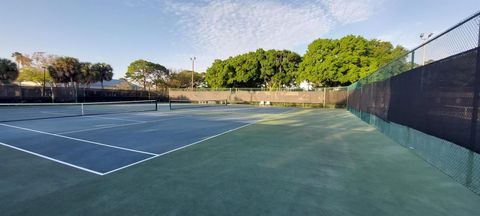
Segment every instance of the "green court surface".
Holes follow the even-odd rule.
[[[480,215],[480,197],[435,168],[402,146],[397,144],[345,110],[301,109],[291,112],[272,115],[267,119],[215,137],[199,143],[118,171],[107,175],[97,175],[67,166],[0,145],[0,211],[2,215],[312,215]]]

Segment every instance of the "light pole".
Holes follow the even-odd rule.
[[[42,92],[43,96],[45,96],[46,86],[46,67],[44,66],[42,66],[43,70],[43,94]]]
[[[196,58],[197,57],[191,57],[190,59],[192,62],[192,74],[191,87],[193,91],[194,88],[194,66]]]
[[[421,33],[420,35],[420,39],[424,42],[428,40],[433,34],[434,33],[428,33],[428,35],[425,34],[427,33]],[[422,65],[425,65],[426,59],[426,44],[423,45],[423,50]]]

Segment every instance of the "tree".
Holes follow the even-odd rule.
[[[14,57],[16,62],[17,62],[19,68],[21,68],[25,66],[30,66],[32,62],[32,59],[29,58],[28,55],[23,55],[22,53],[18,52],[14,52],[13,54],[12,52],[12,57]]]
[[[31,66],[39,68],[47,67],[53,63],[53,62],[59,57],[55,55],[47,54],[44,52],[34,52],[31,56]]]
[[[170,78],[168,84],[169,87],[174,88],[187,88],[191,86],[192,76],[192,71],[186,70],[184,70],[178,73],[172,73],[170,74]],[[202,84],[204,80],[204,76],[200,73],[194,72],[194,86],[198,86]]]
[[[225,65],[225,62],[219,59],[216,59],[210,67],[206,70],[205,79],[209,86],[215,88],[226,87],[227,75],[224,69]]]
[[[296,53],[291,51],[285,50],[280,51],[274,50],[270,50],[265,52],[261,52],[264,50],[258,50],[257,52],[260,59],[261,67],[261,75],[260,77],[263,81],[263,86],[270,88],[279,88],[286,87],[293,84],[295,82],[299,65],[301,61],[301,57]]]
[[[90,87],[91,84],[97,82],[99,78],[98,79],[99,75],[97,71],[95,71],[92,64],[88,62],[81,62],[80,65],[80,70],[81,74],[79,79],[78,81],[88,87]]]
[[[381,66],[406,53],[405,49],[399,46],[394,48],[390,43],[376,40],[368,40],[359,36],[348,35],[338,40],[326,39],[318,39],[314,41],[308,46],[308,50],[300,64],[298,76],[298,82],[306,80],[312,83],[316,86],[329,86],[348,85],[362,78],[367,76],[376,70]]]
[[[143,89],[147,91],[147,85],[152,84],[156,86],[163,85],[166,81],[169,72],[164,66],[144,60],[136,60],[129,65],[125,77],[130,80],[136,83],[143,83]]]
[[[263,49],[259,49],[254,52],[250,52],[229,58],[225,60],[215,60],[211,67],[208,68],[205,75],[205,79],[209,86],[214,88],[227,87],[243,87],[252,88],[262,87],[275,88],[284,87],[292,85],[295,79],[301,58],[298,54],[287,50],[272,50],[264,51]]]
[[[7,59],[1,59],[0,57],[0,82],[6,84],[7,84],[13,81],[17,78],[19,74],[17,66],[15,63]]]
[[[51,84],[52,84],[53,80],[49,73],[43,71],[43,69],[35,67],[29,66],[31,67],[24,67],[20,70],[19,75],[16,81],[21,82],[27,82],[25,81],[33,82],[39,85],[43,85],[44,79],[45,77],[45,82]]]
[[[169,71],[167,68],[162,65],[154,63],[151,63],[150,66],[152,69],[149,78],[151,81],[151,82],[155,87],[156,91],[158,91],[158,87],[165,87],[168,79]]]
[[[100,81],[101,82],[102,90],[104,87],[103,82],[106,81],[111,81],[113,76],[113,68],[109,65],[105,63],[97,63],[93,65],[92,65],[91,69],[94,74],[96,74],[96,81]]]
[[[70,84],[68,83],[73,84],[81,79],[82,74],[81,73],[81,65],[77,58],[69,57],[60,57],[55,60],[48,68],[49,73],[55,82],[59,83]]]

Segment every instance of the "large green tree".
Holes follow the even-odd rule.
[[[96,63],[91,66],[91,70],[95,76],[95,81],[100,81],[102,89],[104,88],[104,81],[111,81],[113,77],[113,69],[109,64],[103,63]]]
[[[310,44],[306,53],[300,65],[298,76],[298,81],[306,80],[317,86],[329,86],[348,85],[370,74],[382,66],[394,59],[406,53],[406,50],[401,46],[393,47],[390,43],[377,40],[368,40],[360,36],[349,35],[337,40],[329,39],[317,39]]]
[[[226,70],[224,70],[225,65],[225,61],[220,60],[216,59],[208,69],[206,70],[205,79],[209,86],[214,88],[227,87],[227,75]]]
[[[270,50],[266,51],[262,49],[258,49],[257,51],[243,54],[223,60],[215,60],[211,66],[206,71],[205,79],[209,86],[214,88],[227,87],[245,87],[252,88],[262,87],[273,88],[286,87],[293,84],[301,58],[299,55],[293,52],[285,50]]]
[[[9,83],[13,81],[18,77],[19,73],[17,66],[15,63],[7,59],[1,59],[0,57],[0,83],[8,84]]]
[[[286,50],[279,51],[275,50],[270,50],[265,52],[261,52],[261,50],[257,51],[260,60],[261,66],[261,75],[260,77],[263,81],[264,86],[270,88],[278,88],[287,87],[294,84],[297,74],[299,65],[301,61],[301,57],[296,53]]]
[[[49,73],[45,71],[41,68],[35,67],[29,66],[31,67],[24,67],[20,69],[19,75],[17,79],[15,80],[18,82],[27,82],[25,81],[33,82],[39,85],[43,85],[44,80],[47,83],[52,84],[53,80]]]
[[[151,83],[155,88],[157,91],[159,87],[166,87],[167,85],[169,75],[170,71],[164,66],[160,64],[152,63],[151,66],[153,70],[152,70],[150,74],[149,79]]]
[[[169,71],[162,65],[144,60],[136,60],[129,65],[125,77],[133,82],[138,84],[143,83],[143,89],[147,91],[147,86],[153,85],[157,87],[166,83],[168,76]]]

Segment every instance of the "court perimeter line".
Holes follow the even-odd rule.
[[[180,147],[157,155],[128,165],[112,170],[111,170],[100,175],[105,175],[113,173],[132,166],[135,165],[139,164],[158,157],[163,156],[170,153],[183,149],[197,144],[220,136],[240,129],[243,128],[256,124],[263,121],[269,121],[274,119],[276,118],[264,118],[266,119],[261,119],[257,121],[243,125],[239,127],[231,129],[221,133],[211,136],[195,142]],[[281,114],[285,114],[285,113],[293,111],[294,110],[289,110],[284,112],[278,113]]]
[[[98,175],[102,175],[104,174],[96,171],[95,171],[82,167],[78,166],[65,162],[59,160],[46,156],[33,152],[23,149],[1,142],[0,141],[0,145],[7,147],[23,152],[33,155],[49,160],[68,166],[72,167],[88,172]]]
[[[145,154],[156,156],[157,154],[152,153],[143,151],[126,148],[117,146],[114,146],[97,142],[81,139],[70,137],[52,133],[36,130],[27,128],[10,125],[6,124],[0,123],[0,126],[2,126],[24,130],[52,136],[68,139],[78,141],[92,144],[109,147],[123,150],[133,152]]]

